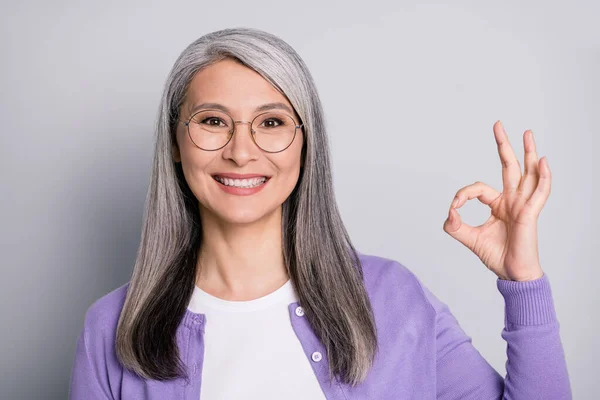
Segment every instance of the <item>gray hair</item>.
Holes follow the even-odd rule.
[[[197,201],[184,178],[180,163],[173,162],[172,148],[175,144],[175,129],[181,106],[192,78],[202,68],[226,58],[234,59],[257,72],[287,97],[304,125],[305,141],[302,153],[303,165],[297,185],[282,206],[282,231],[284,260],[290,277],[312,329],[325,346],[330,368],[330,377],[353,386],[363,381],[371,367],[378,347],[373,311],[364,285],[362,265],[341,219],[334,195],[328,142],[322,107],[312,76],[304,62],[291,46],[278,37],[260,30],[248,28],[223,29],[204,35],[189,45],[177,59],[166,81],[160,105],[156,129],[156,140],[151,179],[146,200],[141,241],[127,293],[118,323],[116,338],[116,353],[123,366],[148,379],[166,380],[186,376],[178,351],[175,333],[192,296],[197,269],[197,250],[201,244],[202,228]]]

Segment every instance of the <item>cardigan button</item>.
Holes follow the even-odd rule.
[[[302,307],[300,306],[298,306],[295,310],[295,314],[300,317],[304,315],[304,311]]]
[[[322,355],[321,353],[317,351],[312,353],[312,360],[316,362],[317,362],[321,361],[322,357]]]

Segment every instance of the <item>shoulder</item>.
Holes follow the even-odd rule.
[[[77,342],[71,378],[70,398],[88,398],[90,388],[94,388],[97,396],[104,392],[103,398],[116,398],[122,377],[123,370],[117,358],[115,348],[115,337],[117,325],[124,302],[129,284],[129,282],[115,289],[93,302],[86,312],[83,327],[80,332]]]
[[[129,282],[128,282],[97,299],[87,310],[85,316],[84,326],[89,332],[100,331],[105,333],[108,331],[115,331],[116,327],[125,299],[129,285]]]
[[[373,255],[369,255],[358,252],[363,271],[363,280],[375,313],[383,309],[396,311],[401,310],[412,313],[419,312],[426,315],[434,315],[439,307],[443,305],[425,286],[411,269],[397,260]]]
[[[416,287],[419,283],[417,277],[410,269],[400,262],[396,260],[379,256],[366,254],[358,252],[363,271],[363,278],[369,292],[385,289],[397,288],[409,286]]]

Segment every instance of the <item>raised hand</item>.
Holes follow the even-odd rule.
[[[525,166],[524,175],[521,174],[521,166],[515,155],[501,122],[497,121],[493,127],[495,137],[502,166],[503,189],[501,193],[486,184],[479,181],[458,190],[449,211],[448,217],[443,226],[444,231],[463,244],[477,255],[487,268],[493,272],[501,279],[519,281],[536,280],[544,275],[539,262],[537,231],[537,219],[551,191],[551,175],[546,156],[538,160],[532,130],[526,130],[523,136]],[[491,208],[491,215],[484,224],[474,227],[463,223],[457,210],[469,200],[476,198]]]

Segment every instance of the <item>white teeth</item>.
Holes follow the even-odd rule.
[[[246,179],[233,179],[220,177],[216,176],[215,179],[224,185],[244,188],[248,188],[258,186],[262,184],[266,181],[266,177],[262,177]]]

